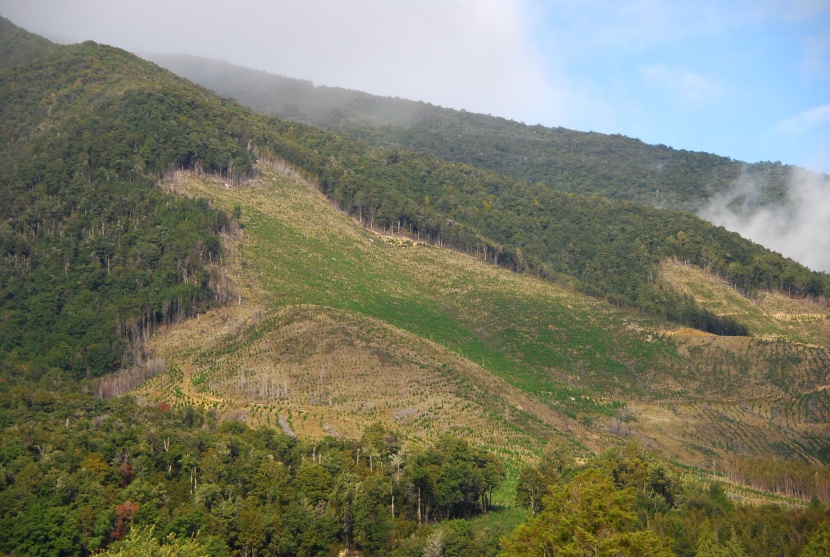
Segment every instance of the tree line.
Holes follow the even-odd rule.
[[[366,555],[398,555],[404,542],[418,532],[408,546],[426,543],[422,535],[439,523],[469,519],[492,510],[491,495],[504,479],[505,469],[492,453],[453,436],[443,436],[431,444],[405,445],[397,435],[380,424],[368,426],[359,440],[328,437],[322,440],[300,439],[266,428],[251,429],[241,422],[220,420],[215,413],[188,407],[175,411],[166,403],[142,407],[127,399],[98,400],[83,395],[43,390],[25,382],[4,389],[0,396],[0,438],[0,551],[20,555],[92,555],[137,532],[153,528],[154,539],[199,537],[207,555],[327,555],[333,547],[356,549]]]
[[[548,452],[537,466],[528,467],[521,473],[517,489],[517,503],[528,509],[527,519],[502,540],[502,556],[585,555],[675,556],[692,557],[737,557],[750,555],[805,556],[826,555],[830,548],[830,509],[816,498],[808,506],[788,507],[771,504],[758,506],[735,504],[721,483],[683,480],[678,472],[661,459],[633,445],[606,452],[587,462],[579,463],[561,449]]]

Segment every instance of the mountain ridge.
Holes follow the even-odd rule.
[[[694,212],[716,193],[725,193],[740,176],[760,183],[759,197],[743,210],[752,211],[761,206],[784,203],[787,181],[797,167],[771,162],[747,163],[709,153],[680,150],[663,145],[650,145],[621,135],[574,131],[559,127],[528,125],[503,118],[435,106],[429,103],[382,96],[330,86],[316,86],[311,82],[249,69],[226,62],[184,55],[143,54],[151,61],[261,112],[339,132],[377,146],[416,150],[438,156],[443,159],[472,165],[530,183],[543,182],[556,190],[584,194],[594,194]]]

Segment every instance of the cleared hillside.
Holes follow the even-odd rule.
[[[794,340],[813,345],[830,346],[830,307],[811,299],[795,298],[781,292],[761,291],[750,297],[739,292],[727,280],[676,260],[665,260],[660,268],[658,279],[668,288],[692,297],[699,303],[719,315],[730,315],[747,325],[752,336],[766,338]]]
[[[770,400],[796,401],[827,384],[824,347],[802,358],[795,343],[749,344],[744,352],[686,351],[677,338],[664,335],[670,318],[716,329],[727,322],[692,300],[656,285],[657,265],[669,255],[729,273],[746,288],[787,285],[804,293],[822,293],[829,280],[691,215],[564,193],[418,153],[375,148],[315,128],[260,116],[118,49],[89,43],[58,49],[46,57],[2,71],[2,140],[3,232],[2,364],[9,379],[49,380],[100,374],[119,366],[128,341],[147,338],[154,329],[197,328],[206,320],[217,325],[166,351],[169,387],[159,384],[159,397],[251,412],[287,390],[286,421],[303,409],[309,432],[356,430],[345,418],[365,409],[369,390],[357,388],[370,377],[380,377],[375,413],[405,384],[425,375],[421,387],[404,392],[402,405],[381,415],[388,422],[419,415],[408,434],[425,436],[454,425],[482,432],[503,449],[526,455],[543,440],[564,435],[588,447],[624,442],[647,404],[747,398],[754,389]],[[825,423],[819,398],[808,414],[795,414],[786,431],[796,454],[810,460],[823,451],[822,438],[806,442]],[[734,451],[712,436],[703,443],[689,439],[668,452],[690,462]],[[244,323],[230,335],[206,308],[223,304],[222,312],[251,311],[227,321]],[[640,437],[656,448],[669,447],[657,434]],[[656,319],[625,309],[633,299]],[[751,449],[758,454],[777,449],[763,442]],[[271,408],[271,426],[279,422],[280,409]],[[108,376],[122,390],[130,381]],[[166,176],[166,191],[154,186]],[[723,374],[725,365],[741,373]]]
[[[666,331],[656,322],[637,317],[563,286],[508,271],[458,252],[372,232],[337,210],[310,184],[261,165],[259,178],[242,187],[227,187],[219,180],[182,174],[166,187],[183,194],[204,197],[220,208],[239,206],[245,227],[243,244],[233,251],[241,264],[226,266],[233,281],[240,286],[241,302],[180,325],[157,339],[156,349],[171,370],[141,390],[150,400],[195,403],[253,421],[311,436],[353,435],[377,418],[415,439],[430,439],[448,430],[471,436],[511,459],[526,460],[540,448],[539,441],[564,438],[591,450],[635,439],[680,461],[709,467],[730,455],[782,456],[821,459],[827,458],[828,406],[825,389],[830,359],[825,348],[789,342],[707,335],[690,330]]]

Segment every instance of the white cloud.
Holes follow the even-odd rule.
[[[810,109],[802,112],[779,123],[777,129],[781,132],[787,135],[804,135],[813,133],[829,125],[830,125],[830,104]]]
[[[765,207],[758,209],[753,207],[761,194],[758,184],[745,177],[738,181],[731,190],[715,196],[707,207],[700,212],[700,216],[795,260],[814,270],[830,272],[830,186],[829,176],[803,171],[795,171],[789,180],[786,205],[771,208]]]
[[[717,78],[706,76],[683,67],[671,67],[666,65],[659,64],[640,67],[640,75],[648,81],[666,88],[680,101],[686,103],[703,103],[718,99],[724,95],[725,89]]]
[[[558,80],[548,80],[548,71],[528,32],[532,17],[524,0],[274,0],[241,0],[231,3],[208,0],[146,0],[140,3],[124,0],[27,0],[26,4],[0,0],[0,9],[20,25],[35,22],[32,28],[61,34],[74,33],[73,40],[91,39],[139,52],[184,53],[217,58],[251,67],[327,84],[428,101],[446,106],[528,120],[569,96]]]
[[[742,84],[740,72],[710,69],[708,62],[720,54],[711,49],[714,43],[729,52],[731,42],[757,30],[753,23],[786,20],[788,0],[622,0],[272,0],[141,0],[0,0],[0,13],[32,31],[76,41],[91,39],[137,52],[176,53],[204,56],[325,84],[414,99],[546,125],[630,135],[683,148],[718,152],[751,160],[776,157],[795,163],[796,157],[776,154],[794,147],[774,143],[761,154],[739,131],[748,121],[773,130],[775,114]],[[677,118],[677,106],[659,101],[665,95],[688,105],[704,105],[691,123]],[[818,39],[807,43],[804,66],[821,69],[824,42]],[[787,78],[772,59],[769,67],[759,67],[768,83],[782,84]],[[796,13],[826,14],[825,2],[803,0]],[[811,24],[815,37],[827,32],[820,22]],[[723,117],[755,111],[751,120]],[[769,103],[784,97],[770,94]],[[793,83],[794,92],[805,86]]]

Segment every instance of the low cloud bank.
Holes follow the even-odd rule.
[[[772,206],[763,204],[764,190],[758,182],[746,176],[737,181],[733,188],[716,196],[699,212],[699,216],[735,232],[785,256],[793,259],[816,271],[830,272],[830,176],[801,170],[794,170],[788,180],[786,202]]]

